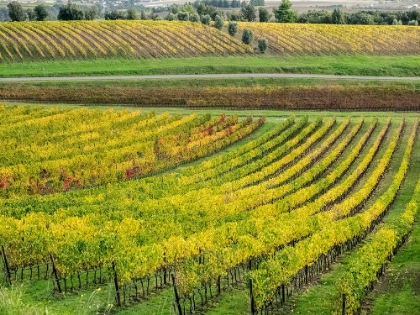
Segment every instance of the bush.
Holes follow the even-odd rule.
[[[244,30],[242,36],[242,42],[246,44],[250,44],[252,42],[253,36],[253,32],[251,30],[245,29]]]
[[[201,16],[201,23],[205,24],[206,25],[210,25],[211,18],[210,15],[206,14],[206,15]]]
[[[263,53],[267,50],[268,44],[267,40],[264,38],[258,40],[258,47],[261,53]]]
[[[408,23],[408,25],[413,26],[418,26],[418,21],[416,20],[410,20]]]
[[[220,30],[222,29],[224,25],[224,21],[222,17],[218,15],[216,15],[215,18],[215,22],[214,26],[218,29]]]
[[[228,25],[228,33],[232,36],[233,36],[237,33],[238,29],[238,26],[236,22],[230,21]]]

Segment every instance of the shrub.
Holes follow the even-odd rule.
[[[236,22],[230,21],[228,25],[228,33],[232,36],[233,36],[237,33],[238,29],[238,26]]]
[[[413,26],[418,26],[418,21],[416,20],[410,20],[408,23],[408,25]]]
[[[218,15],[216,15],[215,18],[215,22],[214,26],[218,29],[220,30],[222,29],[224,25],[224,21],[222,17]]]
[[[245,29],[244,30],[242,36],[242,42],[246,44],[250,44],[252,42],[253,38],[253,32],[251,30]]]
[[[264,38],[258,40],[258,47],[261,53],[263,53],[267,50],[268,44],[267,40]]]

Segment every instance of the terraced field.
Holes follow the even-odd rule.
[[[420,200],[418,119],[415,115],[369,118],[346,115],[335,117],[329,113],[307,117],[253,118],[240,119],[229,114],[213,117],[199,115],[181,116],[150,113],[51,109],[2,106],[0,130],[6,151],[1,155],[2,179],[0,242],[2,246],[2,286],[23,285],[26,289],[23,299],[47,309],[49,314],[109,313],[134,314],[214,314],[281,313],[304,286],[328,270],[341,254],[350,251],[355,258],[342,270],[322,313],[329,314],[340,312],[344,302],[347,314],[357,313],[365,291],[383,270],[387,260],[406,238],[413,225]],[[402,192],[409,192],[409,201],[398,207]],[[113,148],[118,146],[119,155],[113,155]],[[91,172],[98,175],[92,183]]]

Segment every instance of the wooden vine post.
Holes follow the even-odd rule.
[[[175,279],[174,274],[171,274],[172,280],[174,291],[175,301],[176,307],[178,311],[178,315],[182,315],[182,310],[178,293],[176,285],[176,283]]]
[[[10,269],[8,263],[6,254],[4,248],[4,246],[2,246],[2,254],[5,268],[7,284],[12,285],[11,280],[11,276]]]
[[[257,313],[256,305],[253,292],[253,281],[252,277],[249,281],[250,297],[250,306],[251,314],[253,315]]]
[[[117,306],[121,306],[121,299],[119,287],[118,283],[118,279],[116,270],[115,265],[115,261],[114,263],[113,261],[112,266],[114,273],[114,283],[116,291],[116,304]]]
[[[282,302],[284,305],[285,301],[285,286],[283,283],[281,287],[282,289]]]
[[[346,294],[343,294],[342,297],[342,315],[346,315]]]
[[[52,265],[53,272],[54,274],[57,287],[59,293],[62,293],[61,287],[59,279],[57,270],[55,264],[54,258],[52,254],[53,253],[50,253],[50,257]]]

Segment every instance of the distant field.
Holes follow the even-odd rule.
[[[241,55],[252,54],[257,40],[264,37],[268,40],[268,53],[274,55],[290,56],[297,55],[361,54],[398,55],[417,54],[420,50],[420,28],[406,26],[368,26],[289,24],[269,23],[239,23],[239,30],[235,37],[230,36],[225,28],[221,31],[200,23],[165,21],[82,21],[65,22],[50,21],[46,22],[4,23],[0,24],[0,61],[10,63],[40,60],[45,61],[68,59],[87,59],[120,57],[142,59],[154,58]],[[255,35],[253,44],[247,46],[241,42],[242,31],[246,28],[253,30]]]

